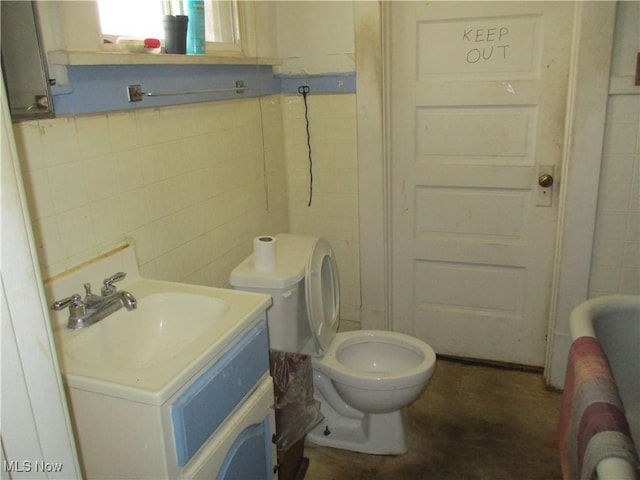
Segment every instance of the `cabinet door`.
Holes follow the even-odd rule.
[[[271,454],[271,432],[268,415],[261,423],[249,426],[240,433],[227,453],[217,478],[222,479],[264,479],[273,478],[273,468]]]
[[[276,460],[276,448],[271,439],[275,429],[274,401],[272,380],[270,376],[265,376],[257,389],[212,437],[181,474],[180,478],[207,480],[215,479],[258,480],[278,478],[272,473]]]

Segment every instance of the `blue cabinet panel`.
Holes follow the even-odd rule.
[[[197,379],[178,399],[172,406],[172,417],[176,448],[177,462],[179,466],[184,466],[195,453],[207,440],[210,436],[223,422],[269,368],[268,349],[268,338],[265,320],[261,320],[254,328],[245,335],[214,365]]]

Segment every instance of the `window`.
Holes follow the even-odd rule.
[[[115,43],[118,37],[153,38],[164,39],[163,22],[163,15],[168,14],[178,15],[186,14],[186,0],[98,0],[101,31],[105,39]],[[205,37],[207,44],[207,51],[222,50],[240,51],[240,35],[238,5],[236,0],[205,0]]]

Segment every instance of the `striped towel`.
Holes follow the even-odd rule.
[[[605,354],[596,338],[584,336],[575,340],[570,349],[558,428],[558,439],[564,480],[575,479],[589,480],[593,477],[597,464],[605,458],[618,457],[626,460],[638,468],[638,457],[631,438],[629,427],[613,376]]]

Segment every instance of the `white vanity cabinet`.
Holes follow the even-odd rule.
[[[166,400],[159,404],[147,402],[131,388],[131,396],[123,390],[119,393],[91,390],[77,386],[67,385],[78,442],[80,456],[86,478],[154,478],[217,478],[277,479],[274,466],[277,461],[272,435],[275,431],[273,388],[269,370],[268,342],[265,315],[262,311],[260,316],[249,324],[222,352],[203,366]]]

